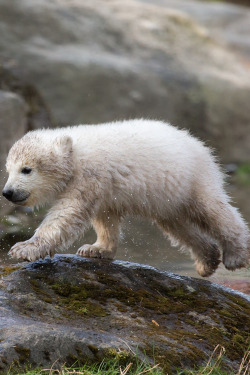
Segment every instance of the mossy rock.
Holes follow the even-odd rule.
[[[250,303],[248,296],[203,280],[174,275],[148,267],[125,262],[88,259],[68,255],[64,256],[60,255],[51,260],[38,261],[27,265],[2,279],[0,285],[1,306],[0,313],[1,328],[0,363],[2,370],[6,370],[14,363],[22,366],[26,364],[49,366],[54,362],[71,364],[77,361],[83,363],[92,361],[97,362],[114,354],[122,352],[123,356],[146,358],[152,362],[157,362],[169,374],[178,367],[194,367],[206,362],[218,343],[227,350],[222,365],[225,369],[237,367],[249,345]]]
[[[9,266],[0,266],[0,278],[3,277],[5,277],[12,273],[21,268],[21,266],[15,265],[11,265]]]

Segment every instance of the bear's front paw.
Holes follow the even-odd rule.
[[[11,249],[8,254],[13,258],[21,259],[30,261],[34,261],[40,259],[40,258],[44,259],[47,255],[51,255],[51,252],[47,250],[45,246],[43,246],[39,245],[37,240],[33,239],[31,239],[26,241],[15,244]]]
[[[105,249],[96,245],[85,244],[77,250],[77,255],[84,257],[98,258],[109,259],[113,259],[115,254],[115,251]]]

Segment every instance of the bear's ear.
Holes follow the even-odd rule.
[[[56,150],[60,151],[58,152],[66,153],[70,152],[72,149],[72,140],[70,136],[64,135],[56,138],[54,142]]]

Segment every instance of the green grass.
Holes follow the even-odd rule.
[[[237,371],[238,372],[228,370],[226,371],[222,369],[221,368],[221,362],[225,353],[225,348],[219,345],[218,344],[215,348],[206,365],[196,370],[186,370],[180,371],[175,375],[245,375],[249,374],[250,366],[250,350],[247,351],[242,359],[241,363]]]
[[[137,375],[149,374],[154,375],[164,375],[161,369],[158,368],[158,365],[151,365],[143,363],[138,363],[134,364],[130,362],[126,365],[121,366],[117,360],[113,359],[113,360],[102,361],[101,364],[87,365],[82,366],[78,368],[74,366],[71,368],[67,368],[63,366],[61,369],[53,369],[53,367],[46,369],[42,369],[32,370],[24,372],[18,372],[18,375],[69,375],[73,374],[78,375]],[[14,373],[10,370],[7,375],[11,375]]]
[[[103,360],[100,364],[86,365],[88,364],[79,367],[75,366],[68,368],[63,365],[60,369],[56,369],[56,362],[49,368],[30,370],[22,372],[17,372],[10,369],[7,373],[7,375],[11,375],[15,374],[22,375],[97,375],[141,375],[145,374],[152,375],[169,375],[161,369],[157,364],[153,365],[144,362],[140,362],[136,357],[134,362],[129,361],[121,366],[119,359],[115,359]],[[177,370],[170,375],[248,375],[250,368],[250,349],[246,352],[237,371],[223,370],[221,367],[221,362],[225,353],[224,347],[217,345],[205,366],[202,366],[195,370]]]

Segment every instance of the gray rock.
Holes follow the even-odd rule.
[[[14,142],[24,135],[27,131],[47,126],[52,127],[54,124],[44,102],[34,86],[24,82],[22,79],[14,75],[7,69],[0,65],[0,213],[3,215],[14,209],[12,205],[6,201],[8,200],[2,198],[1,192],[7,178],[5,167],[6,159],[8,152]],[[0,236],[1,238],[2,227],[3,223],[0,223]]]
[[[221,42],[216,40],[206,27],[202,26],[185,13],[155,4],[147,4],[136,1],[107,1],[75,2],[48,0],[36,1],[36,7],[31,0],[17,1],[0,0],[1,28],[0,50],[5,66],[37,87],[43,96],[58,124],[94,123],[133,117],[144,117],[164,119],[182,127],[187,127],[217,149],[223,162],[240,162],[248,160],[250,137],[249,127],[250,117],[249,111],[250,73],[246,65]]]
[[[10,148],[15,141],[22,136],[23,136],[26,131],[27,127],[27,106],[22,97],[14,93],[0,90],[0,192],[1,192],[7,177],[6,173],[5,168],[6,157]],[[1,213],[5,213],[10,210],[11,205],[0,195],[0,207]]]
[[[108,357],[117,356],[119,352],[125,353],[129,361],[137,354],[142,359],[146,358],[151,362],[156,361],[170,374],[175,367],[193,367],[206,362],[217,344],[224,346],[226,351],[222,364],[224,368],[232,370],[238,367],[247,345],[250,300],[248,296],[203,280],[199,280],[159,271],[153,268],[132,263],[116,261],[112,262],[61,255],[51,259],[13,267],[1,268],[0,272],[3,276],[0,282],[0,365],[3,372],[11,366],[50,366],[56,361],[56,366],[65,363],[69,365],[78,361],[83,363],[89,360],[97,362]]]
[[[187,14],[194,19],[208,28],[210,34],[213,38],[218,39],[243,57],[249,60],[250,56],[250,40],[249,36],[250,32],[250,9],[243,6],[237,6],[229,2],[211,1],[183,0],[135,0],[143,3],[156,4],[160,6],[179,10]],[[247,5],[250,5],[249,0]]]

